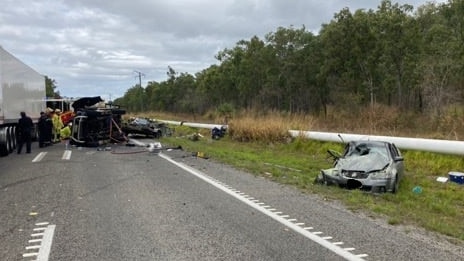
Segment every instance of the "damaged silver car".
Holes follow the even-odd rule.
[[[399,149],[393,143],[381,141],[351,141],[346,146],[343,154],[330,150],[327,152],[334,158],[334,163],[332,168],[322,170],[316,178],[315,182],[320,184],[333,185],[337,185],[351,189],[359,189],[372,192],[387,192],[396,193],[399,187],[399,183],[404,173],[404,160]]]

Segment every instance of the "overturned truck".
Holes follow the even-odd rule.
[[[72,124],[70,142],[71,145],[90,147],[95,147],[112,142],[120,142],[127,141],[127,139],[121,128],[122,116],[127,112],[116,105],[104,103],[100,97],[86,97],[77,100],[72,104],[75,114]]]

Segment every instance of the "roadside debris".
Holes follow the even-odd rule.
[[[211,130],[211,137],[212,139],[217,140],[225,136],[227,128],[224,126],[219,127],[221,128],[215,127]]]
[[[208,158],[205,154],[204,152],[195,152],[191,155],[196,157],[199,158],[208,159]]]
[[[205,137],[199,133],[195,133],[190,135],[189,134],[188,139],[189,139],[193,141],[198,141],[199,139]]]
[[[448,173],[450,181],[456,183],[463,185],[464,185],[464,173],[460,172],[452,171]]]
[[[161,143],[159,142],[155,142],[153,143],[149,143],[147,147],[149,152],[158,153],[161,151],[162,147]]]
[[[415,186],[412,190],[413,193],[416,194],[420,194],[424,191],[423,190],[421,186]]]
[[[448,180],[448,178],[446,177],[437,177],[436,181],[443,183],[446,183]]]

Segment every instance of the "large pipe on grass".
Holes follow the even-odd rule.
[[[291,136],[296,137],[300,136],[306,138],[315,140],[324,141],[344,143],[359,140],[375,140],[393,142],[398,148],[406,150],[428,151],[428,152],[458,155],[464,155],[464,141],[444,140],[434,139],[416,138],[402,137],[384,136],[366,135],[343,133],[320,132],[314,131],[288,130]],[[179,125],[183,125],[192,127],[213,129],[215,127],[219,128],[222,126],[228,127],[227,125],[209,124],[195,123],[179,121],[169,121],[159,120],[168,124]]]
[[[458,155],[464,155],[464,141],[443,140],[435,139],[414,138],[385,136],[365,135],[342,133],[319,132],[311,131],[289,130],[290,136],[297,137],[299,136],[315,140],[335,142],[348,142],[358,140],[375,140],[391,142],[395,144],[398,148],[408,150],[428,151],[429,152]]]

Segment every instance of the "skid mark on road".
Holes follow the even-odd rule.
[[[283,213],[253,197],[248,195],[245,193],[235,189],[228,185],[198,170],[184,164],[176,161],[161,152],[159,156],[208,183],[239,200],[251,207],[257,210],[307,238],[340,256],[348,260],[359,261],[366,260],[362,258],[369,256],[366,254],[354,254],[353,251],[357,249],[353,247],[341,247],[344,243],[340,241],[330,241],[334,238],[330,236],[320,236],[324,233],[320,231],[314,231],[314,228],[310,226],[306,226],[304,222],[299,222],[294,218],[290,218],[290,216]]]

